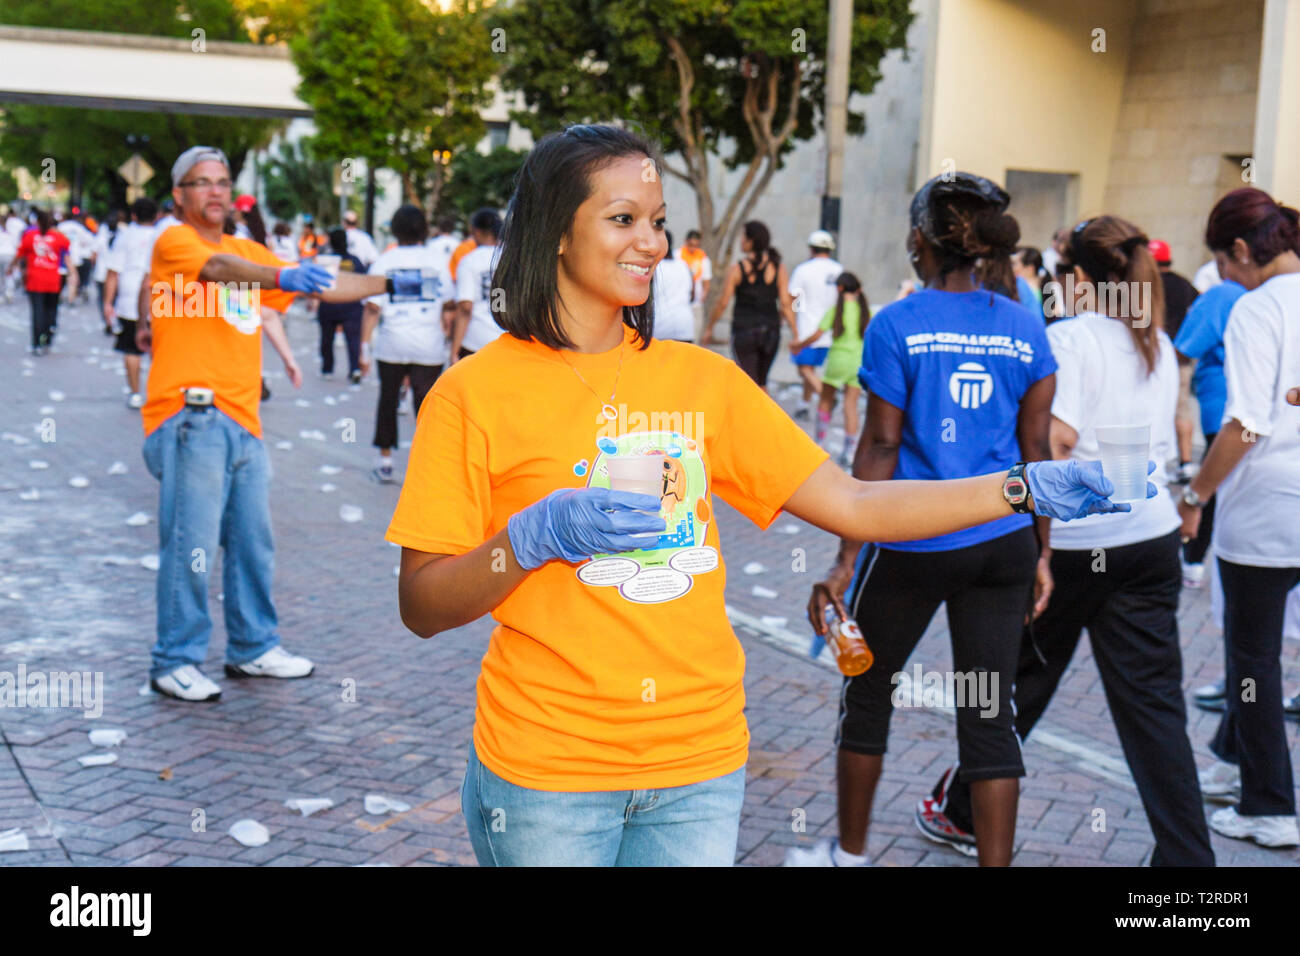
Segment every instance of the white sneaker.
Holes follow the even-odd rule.
[[[1209,823],[1211,828],[1222,835],[1238,839],[1250,839],[1260,845],[1268,847],[1287,847],[1300,845],[1300,832],[1294,815],[1254,816],[1241,816],[1234,807],[1227,807],[1216,811],[1211,815]]]
[[[1193,564],[1183,562],[1182,567],[1182,580],[1184,587],[1198,589],[1203,587],[1206,573],[1204,564],[1201,563]]]
[[[314,669],[314,664],[307,658],[290,654],[278,645],[257,658],[242,664],[225,663],[225,671],[228,676],[237,678],[248,677],[267,677],[285,679],[302,678],[310,675]]]
[[[178,699],[193,702],[210,701],[217,700],[221,694],[221,687],[202,674],[195,665],[183,665],[167,675],[151,680],[150,685],[156,692]]]
[[[841,865],[835,861],[832,842],[823,840],[819,842],[810,849],[791,847],[788,851],[783,865],[787,867],[833,867]],[[864,863],[865,867],[870,863]]]
[[[128,406],[133,409],[141,409],[145,403],[144,398],[140,393],[136,392],[135,393],[131,393],[128,399]]]
[[[1216,760],[1212,766],[1198,773],[1201,792],[1205,799],[1220,803],[1234,803],[1240,799],[1241,791],[1241,776],[1239,766],[1222,761]]]

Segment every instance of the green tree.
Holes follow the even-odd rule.
[[[287,220],[301,212],[313,215],[319,224],[330,222],[337,214],[338,203],[333,191],[333,163],[317,158],[313,141],[301,138],[294,143],[280,142],[278,153],[270,157],[263,168],[266,207],[274,217]]]
[[[512,117],[538,135],[571,122],[626,120],[659,141],[669,158],[665,169],[694,188],[703,246],[716,263],[728,260],[739,229],[795,142],[811,138],[822,123],[828,20],[827,0],[518,0],[493,10],[488,27],[504,29],[506,67],[501,77],[504,88],[522,91],[527,107]],[[880,78],[880,62],[890,50],[903,47],[912,16],[909,0],[854,0],[849,84],[851,93],[869,93]],[[710,166],[715,160],[745,173],[724,209],[716,209]],[[863,114],[849,112],[848,132],[859,136],[866,128]]]
[[[499,146],[485,156],[473,150],[464,150],[451,159],[447,181],[442,193],[438,213],[449,213],[466,220],[476,209],[486,206],[504,209],[513,190],[514,180],[528,151],[510,149],[504,146]]]
[[[444,10],[417,0],[320,0],[303,31],[290,44],[302,81],[297,94],[313,107],[319,132],[317,155],[362,156],[373,167],[390,167],[400,175],[406,200],[434,210],[445,181],[446,158],[482,139],[486,129],[479,112],[493,97],[488,85],[495,65],[478,7],[467,0],[455,0]]]
[[[264,147],[284,121],[16,104],[5,107],[0,135],[0,162],[39,173],[43,161],[52,157],[60,180],[70,181],[79,163],[83,174],[83,204],[100,206],[125,203],[125,186],[116,169],[137,150],[156,171],[145,190],[159,197],[170,192],[170,167],[178,154],[193,144],[204,143],[222,148],[231,160],[233,173],[238,174],[250,149]],[[191,39],[193,29],[202,28],[207,40],[250,41],[242,15],[232,0],[94,0],[6,0],[0,15],[8,25],[76,28]]]

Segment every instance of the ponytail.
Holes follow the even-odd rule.
[[[1149,375],[1155,371],[1159,349],[1159,331],[1165,326],[1165,309],[1163,285],[1158,266],[1148,246],[1149,239],[1133,224],[1114,216],[1101,216],[1078,224],[1070,234],[1069,253],[1072,264],[1084,271],[1093,283],[1099,310],[1110,305],[1109,317],[1125,322],[1136,349],[1142,357]],[[1102,297],[1097,286],[1101,283],[1118,284],[1115,297]]]

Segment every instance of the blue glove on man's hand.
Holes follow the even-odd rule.
[[[1025,477],[1033,500],[1034,510],[1038,514],[1066,521],[1094,514],[1131,511],[1131,504],[1111,502],[1108,497],[1114,493],[1114,485],[1104,476],[1101,461],[1042,461],[1027,463]],[[1154,484],[1147,482],[1146,497],[1150,498],[1158,494]],[[1148,475],[1155,470],[1155,462],[1148,461]]]
[[[329,288],[333,285],[334,277],[330,271],[321,266],[310,263],[305,263],[299,266],[290,268],[282,268],[279,273],[278,285],[281,290],[302,293],[315,293]]]
[[[574,563],[584,561],[592,555],[635,550],[645,547],[652,539],[633,535],[666,532],[666,522],[658,516],[661,501],[655,496],[597,488],[559,489],[508,519],[508,536],[520,567],[532,571],[550,560],[559,559]]]

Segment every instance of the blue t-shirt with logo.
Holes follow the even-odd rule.
[[[1221,425],[1227,397],[1224,363],[1224,335],[1233,305],[1247,290],[1241,285],[1229,279],[1198,296],[1187,311],[1174,342],[1175,350],[1198,362],[1191,382],[1200,406],[1202,429],[1207,436],[1217,433]]]
[[[1041,319],[1005,296],[985,291],[956,293],[925,289],[883,308],[866,328],[859,379],[864,388],[905,412],[901,446],[893,479],[939,480],[971,477],[1008,469],[1021,459],[1016,427],[1021,398],[1033,384],[1057,370]],[[955,550],[1008,534],[1031,523],[1031,516],[1015,514],[975,527],[932,538],[881,545],[887,549],[919,552]]]

